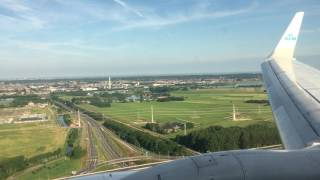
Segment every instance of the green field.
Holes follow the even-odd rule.
[[[65,140],[67,130],[58,126],[55,121],[53,112],[47,109],[33,109],[32,112],[35,113],[48,113],[49,121],[41,122],[28,123],[18,124],[0,124],[0,159],[5,158],[23,155],[28,158],[37,155],[53,151],[64,146]]]
[[[67,176],[71,176],[72,175],[72,171],[77,171],[83,167],[85,165],[86,161],[86,156],[84,156],[80,158],[72,158],[65,156],[61,156],[63,157],[46,162],[42,162],[36,165],[27,168],[22,171],[15,173],[12,177],[11,175],[11,179],[23,179],[27,180],[40,179],[50,179]],[[55,137],[60,138],[60,140],[62,144],[58,144],[52,145],[52,149],[65,146],[64,142],[65,142],[66,135],[67,129],[57,126],[59,130],[60,129],[64,131],[62,132],[58,132],[52,135],[53,136],[57,136]],[[75,141],[79,141],[80,145],[83,149],[84,150],[86,150],[86,138],[84,138],[78,137],[80,138]],[[79,136],[85,136],[86,131],[81,131]],[[44,142],[40,142],[39,145],[42,143]],[[39,153],[40,154],[43,152]]]
[[[138,103],[112,103],[111,108],[101,108],[86,104],[79,105],[89,110],[102,113],[115,119],[135,126],[141,126],[146,122],[151,122],[151,105],[154,110],[154,120],[160,123],[178,121],[186,121],[193,122],[196,127],[206,127],[211,125],[234,126],[244,126],[261,121],[272,121],[271,107],[265,104],[247,103],[244,101],[251,100],[267,100],[267,95],[260,89],[255,89],[251,88],[247,89],[233,88],[228,89],[210,89],[186,91],[179,91],[171,93],[173,96],[185,96],[185,101],[165,102],[155,102],[157,101]],[[238,121],[232,121],[233,109],[233,104],[235,106]],[[63,97],[66,99],[69,97]]]
[[[60,159],[44,164],[39,165],[39,167],[35,168],[31,168],[24,171],[23,173],[19,174],[19,173],[14,176],[15,179],[33,180],[36,179],[49,179],[58,178],[66,176],[71,176],[71,172],[77,170],[81,168],[81,160],[79,159],[70,159],[60,158]]]

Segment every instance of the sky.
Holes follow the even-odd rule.
[[[296,57],[300,60],[320,67],[320,0],[314,0],[198,0],[53,0],[0,0],[0,79],[32,78],[75,77],[100,76],[176,74],[209,74],[243,72],[260,72],[260,63],[270,54],[296,11],[304,11],[305,15],[302,30],[296,50]]]

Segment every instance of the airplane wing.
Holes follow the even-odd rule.
[[[320,141],[320,107],[319,103],[320,97],[320,72],[315,69],[295,60],[294,55],[294,51],[298,37],[304,13],[302,12],[295,13],[296,14],[270,57],[261,64],[263,76],[274,116],[283,144],[286,149],[300,149],[314,145],[317,145]]]

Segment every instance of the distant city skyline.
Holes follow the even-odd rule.
[[[259,72],[261,62],[269,55],[296,11],[305,11],[305,17],[300,38],[297,45],[296,54],[298,59],[320,68],[320,40],[320,2],[316,0],[272,0],[268,1],[256,0],[239,1],[227,0],[223,1],[213,0],[161,0],[156,1],[140,0],[40,0],[36,1],[28,0],[0,0],[0,79],[103,76],[174,74],[208,74],[242,72]]]

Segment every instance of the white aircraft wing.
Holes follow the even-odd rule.
[[[299,11],[294,17],[269,59],[266,60],[262,65],[262,70],[263,76],[271,104],[273,113],[280,133],[281,138],[286,149],[300,149],[318,144],[320,141],[320,107],[319,103],[320,97],[320,72],[317,70],[295,60],[294,56],[294,51],[298,37],[304,13]]]

